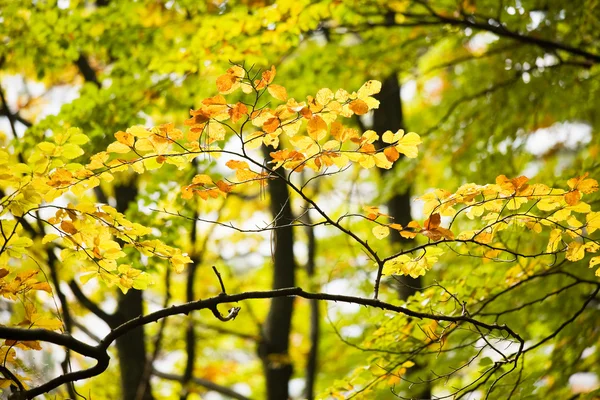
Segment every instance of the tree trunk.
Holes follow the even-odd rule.
[[[284,400],[289,398],[288,383],[291,377],[293,369],[289,359],[288,351],[293,307],[293,299],[288,297],[272,299],[263,331],[263,336],[259,348],[259,355],[263,362],[266,380],[267,398],[271,400]],[[270,207],[272,215],[276,219],[274,224],[273,281],[272,285],[273,289],[295,286],[295,263],[293,249],[294,240],[292,227],[284,226],[293,222],[293,217],[287,184],[284,180],[278,178],[268,182],[268,188],[270,199]],[[266,157],[269,151],[263,148]]]
[[[381,103],[380,107],[374,111],[373,130],[381,134],[388,130],[395,132],[400,129],[405,129],[400,91],[400,84],[398,78],[398,73],[394,72],[383,81],[381,93],[377,96]],[[411,220],[410,186],[403,190],[395,192],[387,202],[388,214],[394,218],[394,222],[406,226]],[[398,295],[401,300],[405,300],[420,290],[422,283],[421,277],[415,278],[408,276],[399,276],[395,277],[398,284]],[[423,386],[415,385],[409,394],[415,398],[431,399],[431,388],[428,383]],[[398,248],[412,241],[404,238],[395,230],[391,230],[390,239],[393,248]],[[395,164],[391,170],[381,170],[383,179],[394,171]]]
[[[377,97],[381,103],[379,108],[374,110],[373,123],[373,130],[381,134],[388,130],[395,132],[400,129],[405,129],[403,115],[398,74],[394,72],[384,80],[380,94]],[[394,218],[394,222],[406,226],[411,220],[410,186],[402,191],[395,192],[391,198],[387,201],[388,214]],[[421,286],[421,278],[414,278],[407,276],[397,276],[399,298],[405,300],[418,291]],[[392,230],[389,237],[393,247],[399,247],[398,244],[405,244],[410,241],[403,238],[397,230]],[[383,179],[394,171],[395,164],[391,170],[381,170]]]
[[[120,337],[116,340],[116,344],[121,372],[121,388],[123,400],[152,400],[151,388],[149,382],[149,377],[144,376],[147,356],[145,347],[146,343],[143,327],[139,327]],[[135,318],[143,314],[143,300],[142,291],[131,289],[125,294],[119,293],[118,306],[114,316],[117,326],[127,321]],[[115,186],[116,209],[123,214],[137,196],[136,180],[132,181],[126,184]],[[138,394],[139,387],[144,389]]]

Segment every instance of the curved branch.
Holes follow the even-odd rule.
[[[69,335],[55,332],[43,329],[23,329],[0,326],[0,338],[21,341],[26,340],[41,341],[63,346],[68,349],[76,352],[87,357],[93,358],[97,361],[96,365],[88,369],[61,375],[39,386],[26,391],[24,393],[25,398],[30,399],[42,394],[50,391],[65,383],[73,382],[99,375],[108,368],[110,358],[105,348],[98,346],[92,346],[80,341]]]
[[[212,309],[220,304],[237,302],[252,299],[268,299],[284,297],[299,297],[324,301],[331,301],[355,304],[392,311],[416,318],[452,322],[466,322],[488,330],[497,330],[505,332],[523,344],[524,342],[520,335],[507,326],[482,322],[466,315],[454,316],[441,315],[414,311],[404,307],[391,304],[376,299],[324,293],[315,293],[307,292],[298,287],[265,291],[252,291],[231,295],[222,294],[208,299],[191,302],[161,310],[130,320],[114,329],[103,339],[99,346],[105,349],[119,337],[140,326],[154,322],[166,317],[180,314],[184,314],[203,309]]]
[[[24,391],[25,389],[21,381],[17,378],[15,374],[12,373],[9,369],[2,365],[0,365],[0,373],[2,373],[6,379],[10,380],[11,381],[18,387],[20,391]]]
[[[29,399],[50,391],[63,384],[99,375],[108,368],[110,358],[107,352],[108,347],[118,338],[139,327],[173,315],[184,314],[203,309],[214,310],[219,304],[236,302],[252,299],[269,299],[285,297],[298,297],[323,301],[330,301],[356,304],[395,312],[416,318],[457,323],[466,322],[480,328],[505,332],[520,343],[520,349],[516,354],[515,363],[521,353],[525,342],[523,338],[508,326],[482,322],[467,315],[450,316],[419,312],[403,307],[384,302],[377,299],[322,293],[312,293],[296,287],[272,290],[245,292],[232,295],[223,294],[203,300],[199,300],[164,309],[132,319],[115,328],[96,346],[92,346],[78,340],[69,335],[42,329],[24,329],[5,327],[0,326],[0,338],[16,340],[29,340],[42,341],[62,346],[88,357],[96,359],[98,363],[93,367],[88,369],[61,375],[40,386],[24,392],[25,397]],[[588,301],[597,294],[598,289]]]
[[[478,22],[469,15],[462,19],[439,14],[424,1],[418,0],[416,2],[426,8],[430,15],[438,21],[444,23],[455,26],[467,27],[473,29],[493,33],[501,37],[505,37],[536,46],[544,49],[561,50],[576,56],[580,56],[593,63],[600,63],[600,54],[596,54],[564,43],[538,37],[530,36],[515,31],[511,31],[501,24],[493,25],[489,23]],[[414,15],[406,13],[405,16],[410,17]],[[421,17],[426,16],[419,14],[414,16]],[[431,23],[431,20],[425,22]]]

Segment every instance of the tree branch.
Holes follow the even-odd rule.
[[[23,329],[0,326],[0,338],[5,339],[42,341],[62,346],[88,357],[96,359],[98,363],[93,367],[88,369],[61,375],[40,386],[24,392],[25,397],[29,399],[50,391],[63,384],[99,375],[108,368],[110,358],[107,352],[108,347],[118,338],[139,327],[173,315],[184,314],[203,309],[214,309],[220,304],[237,302],[252,299],[269,299],[287,297],[299,297],[324,301],[331,301],[362,305],[395,312],[416,318],[457,323],[464,322],[469,323],[480,328],[505,332],[521,344],[519,352],[515,353],[517,358],[525,342],[521,336],[506,325],[491,324],[480,321],[466,315],[454,316],[441,315],[414,311],[404,307],[383,302],[377,299],[322,293],[315,293],[307,292],[300,288],[295,287],[265,291],[252,291],[231,295],[223,294],[203,300],[199,300],[164,309],[132,319],[115,328],[96,346],[92,346],[80,341],[69,335],[42,329]]]
[[[530,36],[507,29],[503,24],[493,25],[489,23],[477,22],[473,16],[466,15],[465,18],[455,18],[437,13],[435,10],[424,1],[416,0],[415,2],[426,8],[430,15],[438,21],[455,26],[468,27],[477,30],[485,31],[496,34],[501,37],[505,37],[546,49],[557,50],[561,50],[574,55],[580,56],[594,63],[600,63],[600,55],[560,42],[542,38]],[[404,15],[408,17],[414,16],[406,12]],[[433,21],[421,21],[430,24]],[[419,17],[423,15],[415,15]]]
[[[23,329],[0,326],[0,338],[21,341],[26,340],[41,341],[63,346],[68,349],[88,357],[96,359],[97,364],[91,368],[75,372],[71,372],[50,380],[46,383],[26,391],[23,393],[26,399],[31,399],[39,395],[46,393],[66,383],[73,382],[99,375],[107,369],[109,365],[110,358],[105,348],[98,346],[92,346],[78,340],[67,334],[63,334],[43,329]]]

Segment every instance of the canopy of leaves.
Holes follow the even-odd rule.
[[[25,396],[146,399],[195,397],[213,391],[230,398],[273,398],[268,371],[293,367],[290,381],[279,382],[293,398],[409,398],[429,395],[444,398],[596,398],[600,390],[598,307],[600,284],[600,210],[598,206],[600,50],[597,2],[364,0],[179,1],[0,1],[0,347],[0,390]],[[276,254],[287,228],[296,287],[279,288]],[[391,198],[412,193],[411,207],[401,219],[389,205]],[[419,278],[420,285],[409,298],[398,297],[399,277]],[[270,321],[291,318],[289,335],[272,338]],[[124,337],[140,331],[138,355],[128,357]],[[294,296],[293,314],[277,308],[275,299]],[[283,353],[264,350],[277,339],[285,342]],[[384,126],[396,117],[409,130]],[[274,189],[282,181],[284,200],[279,203]],[[402,97],[401,110],[388,105]]]

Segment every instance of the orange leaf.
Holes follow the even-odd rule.
[[[581,192],[578,190],[574,190],[569,192],[564,195],[564,198],[567,204],[571,206],[577,204],[580,199],[582,196]]]
[[[193,186],[191,185],[186,185],[188,186],[183,186],[181,189],[181,197],[184,199],[190,199],[193,197],[194,193]]]
[[[369,110],[367,103],[362,100],[358,99],[357,99],[349,103],[349,108],[357,115],[362,115],[366,114]]]
[[[229,74],[225,74],[220,76],[219,76],[216,81],[217,90],[222,93],[228,92],[233,86],[236,81],[237,78],[233,75]]]
[[[325,121],[319,116],[315,114],[309,121],[307,125],[307,130],[308,134],[313,140],[318,141],[322,139],[326,136],[327,132],[327,125]]]
[[[395,162],[399,157],[399,153],[396,149],[395,147],[389,147],[384,149],[384,153],[389,162]]]
[[[201,102],[205,105],[225,105],[227,104],[226,99],[221,94],[205,99]]]
[[[429,230],[433,230],[439,226],[441,221],[441,217],[439,213],[433,213],[424,223],[424,225],[425,229]]]
[[[233,123],[236,123],[244,116],[248,114],[248,109],[246,105],[240,102],[237,102],[233,107],[229,109],[229,114]]]
[[[280,122],[278,118],[270,118],[264,123],[262,127],[265,132],[267,133],[271,133],[275,132],[280,125]]]
[[[255,82],[256,90],[258,90],[262,89],[268,85],[272,82],[276,74],[276,71],[275,66],[272,66],[270,70],[267,70],[262,73],[262,76],[260,80],[256,80]]]
[[[233,170],[240,169],[249,169],[248,163],[244,161],[230,160],[226,162],[226,166]]]
[[[70,222],[65,220],[61,222],[61,229],[65,232],[71,234],[76,234],[78,231],[76,227]]]
[[[227,193],[231,192],[233,186],[227,183],[222,180],[220,180],[215,183],[215,184],[222,192]]]
[[[330,132],[331,136],[335,138],[336,140],[341,141],[342,136],[344,129],[343,125],[339,122],[338,121],[334,121],[333,123],[332,121],[330,128]]]
[[[134,137],[131,133],[120,131],[114,135],[118,142],[119,142],[128,146],[128,147],[132,147],[134,144]]]
[[[410,221],[407,225],[400,233],[401,236],[408,239],[411,239],[416,237],[417,233],[421,231],[421,228],[418,222],[414,221]]]
[[[300,110],[300,112],[301,116],[306,119],[311,119],[312,117],[312,112],[309,107],[305,107]]]
[[[52,293],[52,290],[50,286],[47,282],[39,282],[32,285],[31,286],[32,290],[41,290],[45,291],[49,293]]]

